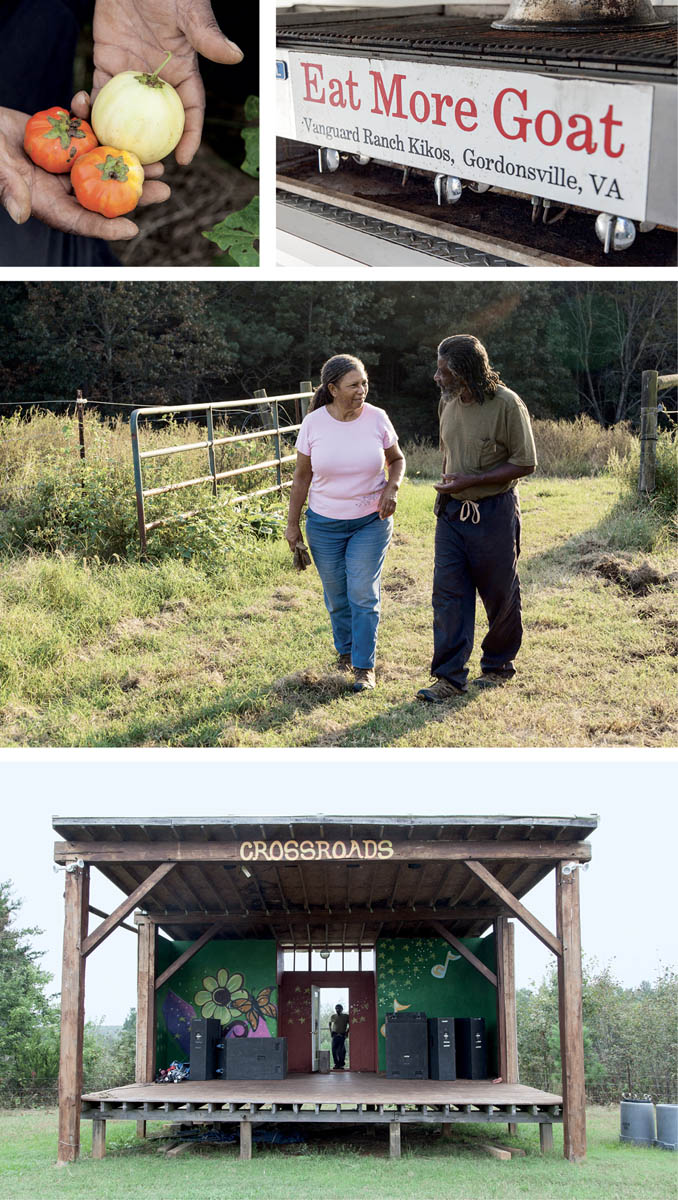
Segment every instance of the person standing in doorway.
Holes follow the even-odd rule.
[[[505,683],[515,675],[514,660],[522,641],[521,599],[517,568],[520,545],[520,510],[516,480],[535,471],[537,459],[528,409],[516,393],[507,388],[491,366],[485,346],[473,335],[454,335],[439,344],[435,380],[441,391],[439,410],[441,448],[443,453],[442,478],[437,484],[434,576],[432,601],[434,613],[434,649],[431,672],[436,682],[419,690],[417,699],[438,704],[467,691],[468,661],[473,650],[476,598],[479,593],[490,625],[482,643],[481,676],[472,682],[481,687]]]
[[[344,1070],[346,1054],[346,1039],[349,1027],[349,1015],[344,1013],[342,1004],[337,1004],[329,1022],[329,1027],[332,1038],[331,1046],[334,1070]]]

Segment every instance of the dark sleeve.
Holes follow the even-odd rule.
[[[81,26],[93,14],[92,0],[3,0],[0,4],[0,106],[19,110],[30,114],[56,104],[68,106],[72,97],[72,80],[75,51]]]

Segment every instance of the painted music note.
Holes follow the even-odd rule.
[[[454,955],[449,950],[444,964],[437,964],[432,967],[431,973],[434,978],[441,979],[445,977],[450,961],[454,961],[460,958],[460,955]]]

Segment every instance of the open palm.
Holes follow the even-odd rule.
[[[242,60],[242,52],[221,33],[208,0],[96,0],[94,16],[94,71],[92,101],[111,76],[126,70],[152,72],[160,66],[170,50],[173,56],[162,71],[162,78],[176,88],[186,112],[185,130],[175,152],[176,160],[183,165],[190,163],[200,144],[205,104],[204,89],[198,67],[198,52],[212,61],[230,65]]]
[[[72,191],[69,175],[51,174],[34,164],[23,151],[23,138],[28,115],[15,110],[2,109],[0,123],[0,177],[3,181],[3,200],[14,220],[21,224],[31,215],[52,227],[68,233],[114,241],[131,239],[139,230],[132,220],[124,217],[108,218],[87,210],[80,205]],[[153,179],[145,184],[139,204],[148,204],[165,200],[169,194],[169,187]],[[152,164],[147,170],[148,175],[153,176],[163,173],[160,164]],[[7,202],[10,196],[13,202],[11,209]],[[87,115],[82,110],[77,115]]]

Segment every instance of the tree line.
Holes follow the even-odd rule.
[[[438,341],[453,332],[475,333],[487,345],[493,364],[536,417],[569,418],[585,412],[603,425],[639,418],[640,377],[644,368],[675,373],[676,297],[669,282],[511,282],[481,281],[385,282],[341,281],[189,283],[117,282],[5,282],[0,288],[0,384],[4,393],[1,414],[25,404],[57,405],[74,398],[78,387],[107,414],[128,412],[127,405],[186,404],[251,396],[256,388],[282,393],[297,390],[300,380],[317,380],[322,362],[336,352],[356,353],[368,367],[373,402],[387,408],[402,437],[437,438],[437,391],[432,381]]]
[[[584,1044],[587,1098],[593,1103],[616,1103],[623,1093],[648,1094],[657,1102],[677,1103],[678,1043],[676,1023],[678,1004],[678,974],[669,968],[661,968],[655,980],[627,989],[615,979],[610,967],[585,961],[583,995]],[[0,1107],[52,1102],[56,1097],[59,1059],[59,1009],[56,997],[48,993],[51,976],[40,967],[41,952],[32,945],[40,929],[18,927],[15,918],[20,909],[9,881],[0,884]],[[557,981],[555,968],[535,990],[521,989],[517,995],[520,1082],[545,1090],[561,1092]],[[132,1009],[121,1029],[106,1037],[101,1027],[91,1023],[86,1026],[84,1048],[84,1087],[90,1089],[119,1086],[134,1079],[135,1013]]]

